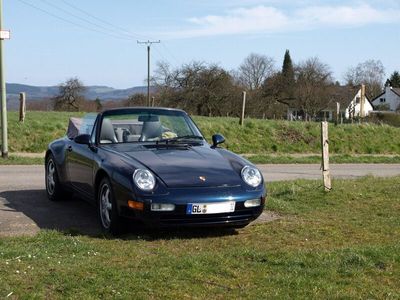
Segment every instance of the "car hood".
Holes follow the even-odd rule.
[[[126,152],[124,153],[146,166],[159,177],[169,187],[205,187],[228,186],[236,186],[241,184],[241,178],[239,173],[234,170],[230,162],[217,150],[202,146],[181,150],[172,148],[162,149],[154,149],[143,151],[136,151]]]

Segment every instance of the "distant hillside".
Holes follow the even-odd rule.
[[[98,98],[102,100],[120,100],[128,98],[131,95],[139,93],[147,93],[147,86],[140,86],[124,89],[115,89],[111,87],[105,86],[87,86],[87,89],[85,93],[85,97],[90,100]],[[40,100],[53,97],[58,94],[58,86],[34,86],[15,83],[7,83],[6,87],[8,99],[13,100],[18,99],[20,92],[27,92],[27,99],[32,100]]]

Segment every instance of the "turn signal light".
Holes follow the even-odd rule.
[[[139,210],[143,211],[144,207],[144,203],[143,202],[139,202],[131,200],[128,200],[128,206],[133,209],[138,210]]]
[[[260,206],[261,204],[261,199],[250,199],[252,200],[248,200],[244,202],[244,205],[246,208]]]

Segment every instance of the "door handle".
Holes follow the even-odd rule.
[[[72,146],[70,146],[66,149],[70,152],[72,152]]]

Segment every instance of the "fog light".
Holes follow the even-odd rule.
[[[151,206],[151,211],[173,211],[175,209],[175,205],[173,204],[168,204],[156,203],[152,203]]]
[[[246,208],[260,206],[261,204],[261,199],[250,199],[252,200],[248,200],[244,202],[244,205]]]
[[[133,209],[138,210],[142,210],[144,209],[144,205],[143,202],[139,202],[131,200],[128,201],[128,206]]]

